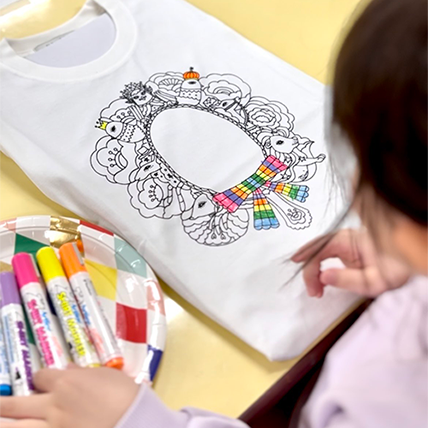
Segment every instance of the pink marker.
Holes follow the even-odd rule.
[[[34,260],[30,254],[26,253],[18,253],[12,259],[12,264],[17,280],[24,305],[33,333],[37,347],[41,355],[45,367],[49,368],[64,369],[69,362],[68,354],[61,344],[61,340],[57,337],[53,328],[53,320],[49,307],[45,291],[39,281]]]

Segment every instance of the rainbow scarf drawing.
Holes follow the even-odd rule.
[[[262,189],[265,188],[272,192],[282,195],[288,199],[304,203],[308,195],[309,187],[304,185],[296,185],[280,182],[271,181],[277,176],[289,167],[272,154],[264,159],[262,163],[255,173],[237,185],[214,196],[213,200],[218,204],[232,213],[239,209],[244,202],[251,196],[253,201],[253,208],[254,226],[256,230],[279,228],[279,222],[269,202]]]

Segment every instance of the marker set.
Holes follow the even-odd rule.
[[[23,396],[32,394],[34,390],[32,379],[33,368],[23,307],[44,367],[64,370],[71,360],[81,367],[97,367],[101,365],[121,369],[124,363],[123,357],[97,298],[95,290],[80,253],[75,243],[66,243],[59,249],[61,262],[52,247],[44,247],[37,252],[36,257],[41,275],[32,255],[25,253],[18,253],[12,259],[13,272],[0,272],[0,288],[1,294],[0,313],[1,317],[0,330],[0,395],[14,395]],[[62,332],[55,328],[56,324],[50,308],[50,301],[60,322]]]

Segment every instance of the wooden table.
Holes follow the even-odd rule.
[[[155,390],[168,406],[175,409],[185,406],[200,407],[235,417],[239,415],[291,368],[302,357],[282,362],[270,362],[262,355],[208,318],[185,301],[166,285],[162,284],[165,294],[168,325],[168,335],[165,353],[154,386]],[[340,34],[359,0],[187,0],[192,4],[215,16],[251,40],[324,83],[328,82],[330,57],[340,39]],[[24,174],[14,162],[1,154],[0,189],[0,220],[18,216],[42,214],[76,216],[43,195]],[[25,0],[17,2],[23,6],[16,11],[0,10],[1,37],[22,37],[52,28],[71,18],[82,6],[84,0],[39,0],[33,4]]]

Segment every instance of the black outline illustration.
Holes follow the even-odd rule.
[[[147,82],[132,82],[126,85],[119,97],[102,110],[96,126],[106,133],[98,141],[90,159],[93,170],[113,184],[126,185],[132,206],[145,218],[156,217],[166,219],[180,217],[185,232],[190,238],[201,244],[212,246],[220,246],[232,243],[244,236],[248,229],[252,210],[254,229],[265,230],[279,227],[278,215],[291,229],[303,229],[310,226],[312,219],[310,211],[302,206],[309,194],[309,187],[304,184],[314,176],[317,170],[317,164],[325,160],[325,154],[314,156],[311,149],[314,142],[293,132],[294,117],[283,103],[252,95],[250,86],[237,76],[230,74],[209,74],[203,78],[191,68],[186,73],[168,72],[154,74]],[[184,108],[205,111],[230,122],[244,132],[260,148],[262,156],[260,166],[253,174],[232,188],[220,193],[187,180],[176,172],[159,153],[151,137],[151,127],[154,119],[164,111]]]

